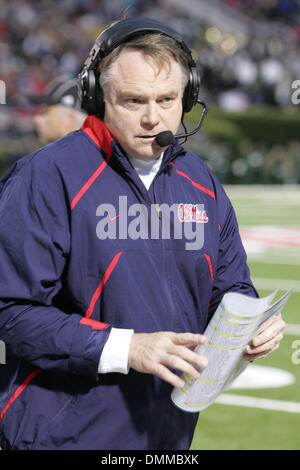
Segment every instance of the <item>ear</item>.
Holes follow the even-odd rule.
[[[69,109],[68,110],[67,117],[70,123],[71,124],[75,124],[77,121],[76,111],[72,108],[71,108]]]
[[[77,111],[72,108],[66,108],[64,114],[64,128],[70,132],[71,131],[76,129],[80,127],[78,123],[76,112]]]

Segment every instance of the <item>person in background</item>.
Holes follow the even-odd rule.
[[[45,93],[39,96],[31,96],[29,101],[38,106],[37,113],[34,118],[35,127],[40,141],[45,144],[56,141],[71,132],[80,128],[86,117],[85,113],[81,109],[78,85],[78,79],[61,76],[50,82],[45,91]]]

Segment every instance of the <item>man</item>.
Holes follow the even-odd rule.
[[[184,412],[173,405],[170,399],[172,386],[183,386],[182,372],[198,378],[200,368],[207,366],[206,358],[195,353],[192,348],[204,341],[202,333],[223,295],[230,290],[257,296],[251,281],[233,209],[219,182],[199,158],[185,151],[178,142],[162,147],[156,141],[157,135],[165,131],[177,132],[185,105],[185,91],[190,77],[186,69],[189,58],[172,35],[158,32],[165,27],[157,22],[149,29],[152,19],[122,20],[108,30],[109,43],[114,45],[104,57],[96,71],[100,84],[96,106],[104,120],[90,114],[81,129],[23,159],[3,178],[0,202],[1,229],[0,234],[1,275],[0,290],[0,336],[7,344],[7,365],[0,398],[0,431],[3,447],[17,449],[189,449],[198,415]],[[285,323],[279,318],[256,336],[245,352],[245,360],[253,360],[277,349]],[[139,32],[114,43],[114,37],[134,23]],[[179,207],[185,211],[182,221],[176,209],[165,219],[164,210]],[[95,82],[86,72],[82,76],[96,93]],[[95,106],[90,89],[84,87],[84,97]],[[201,223],[196,224],[189,212],[201,215]],[[171,219],[170,236],[163,223]]]
[[[44,94],[40,96],[31,96],[30,100],[33,104],[38,105],[38,111],[34,118],[37,134],[42,143],[46,144],[59,139],[71,132],[80,128],[86,116],[81,109],[78,84],[77,78],[71,78],[62,76],[53,80],[47,87]]]

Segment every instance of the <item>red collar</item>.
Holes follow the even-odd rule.
[[[82,129],[95,143],[101,149],[109,156],[111,155],[112,151],[111,144],[114,139],[111,134],[104,122],[99,118],[93,115],[89,115],[85,120],[82,126]]]

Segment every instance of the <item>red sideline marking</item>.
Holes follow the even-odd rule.
[[[94,173],[88,180],[73,199],[71,203],[71,210],[73,210],[77,203],[98,177],[100,175],[107,165],[107,163],[111,156],[112,152],[111,144],[113,139],[108,129],[102,121],[94,116],[88,116],[83,124],[82,129],[95,143],[99,147],[105,152],[107,156],[105,160],[97,169]]]
[[[263,243],[267,245],[274,246],[278,245],[281,246],[300,246],[300,231],[288,230],[284,230],[276,231],[275,233],[271,234],[267,232],[265,233],[251,233],[251,231],[241,230],[240,233],[243,241],[255,241]]]
[[[210,271],[211,279],[212,283],[214,280],[213,269],[210,256],[208,254],[204,254],[204,256],[206,259],[208,263]]]
[[[18,397],[23,391],[31,380],[32,380],[40,373],[42,369],[38,368],[33,371],[25,380],[16,390],[11,397],[6,405],[2,411],[0,415],[0,422],[10,406]]]
[[[85,317],[88,318],[92,315],[95,305],[102,291],[104,286],[118,262],[120,257],[121,256],[123,252],[118,252],[115,256],[111,262],[102,279],[93,296],[89,306],[85,314]]]
[[[80,321],[81,324],[92,326],[92,330],[104,330],[108,328],[109,326],[108,324],[94,320],[89,318],[83,317]]]
[[[198,189],[204,192],[210,196],[211,197],[215,199],[215,193],[207,188],[201,185],[193,180],[185,173],[181,171],[176,168],[176,172],[180,175],[186,178]],[[174,163],[170,162],[173,166],[175,166]]]

